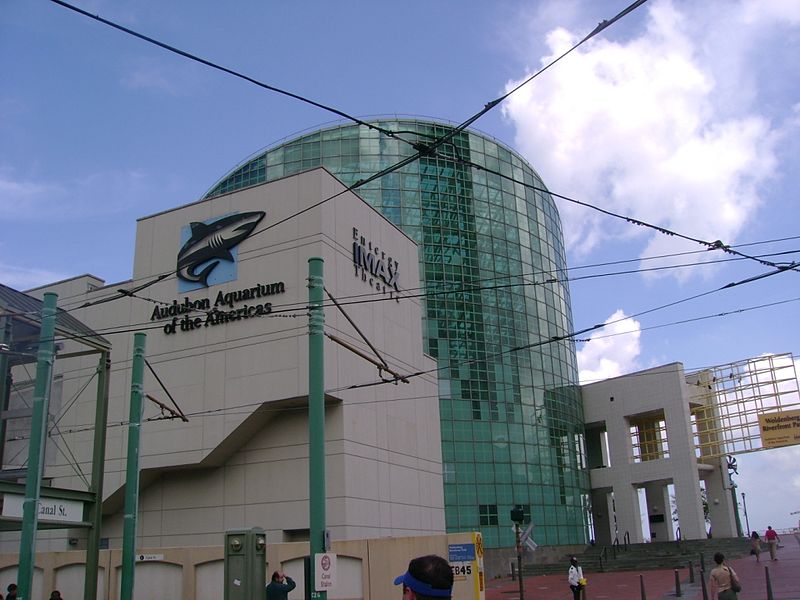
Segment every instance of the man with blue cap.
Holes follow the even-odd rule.
[[[435,555],[429,555],[412,559],[409,564],[408,571],[394,580],[395,585],[403,584],[403,600],[438,600],[451,598],[454,577],[449,563],[442,557]]]

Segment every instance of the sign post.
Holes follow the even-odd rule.
[[[453,572],[454,582],[465,581],[472,589],[471,599],[476,600],[485,600],[485,586],[483,562],[484,549],[481,532],[472,532],[471,543],[448,544],[448,561]]]
[[[57,295],[53,293],[45,293],[43,302],[35,384],[32,406],[31,429],[28,454],[28,461],[19,556],[18,579],[18,600],[30,600],[32,593],[36,537],[38,525],[40,491],[42,476],[46,435],[46,426],[48,417],[54,354],[54,339],[56,320]]]
[[[127,458],[125,498],[123,524],[123,544],[121,586],[120,597],[124,600],[132,600],[135,574],[135,552],[139,486],[139,451],[142,410],[146,334],[142,333],[135,333],[132,366]]]
[[[522,543],[520,527],[524,519],[524,512],[522,507],[518,506],[511,510],[510,516],[515,525],[515,537],[517,557],[517,566],[519,586],[519,593],[520,599],[524,598],[524,589],[522,569]]]
[[[308,259],[309,339],[308,355],[309,365],[308,394],[309,426],[309,548],[312,558],[327,552],[325,541],[326,518],[325,463],[325,417],[324,394],[324,314],[322,304],[324,297],[323,268],[323,258],[313,257]],[[316,560],[311,560],[311,581],[318,581],[320,571]],[[311,598],[327,600],[327,588],[311,591]]]

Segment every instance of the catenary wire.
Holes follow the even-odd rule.
[[[557,283],[574,282],[610,276],[619,276],[686,266],[699,266],[705,263],[688,263],[684,265],[678,265],[659,267],[652,269],[637,269],[607,273],[585,275],[562,280],[552,278],[544,281],[524,281],[517,283],[499,284],[491,286],[466,286],[459,288],[426,292],[406,296],[410,298],[423,298],[467,292],[467,293],[488,290],[504,289],[509,287],[549,285]],[[112,335],[137,331],[159,329],[163,327],[163,323],[150,325],[150,321],[140,324],[130,324],[97,329],[93,332],[100,335]],[[256,318],[277,318],[283,316],[299,316],[296,314],[284,315],[283,312],[306,314],[307,308],[306,303],[298,302],[279,306],[271,313]],[[382,296],[375,298],[374,294],[364,297],[358,297],[354,300],[343,300],[339,304],[348,305],[390,301],[392,299]],[[154,303],[170,306],[169,302],[143,297],[126,291],[127,295]],[[81,339],[90,335],[62,336],[53,338],[58,340],[65,339]],[[733,282],[711,292],[738,285],[744,282]],[[780,270],[756,276],[760,278],[782,272]],[[738,258],[720,259],[720,262],[744,259]],[[747,281],[756,280],[750,277]],[[284,305],[289,308],[278,308]],[[701,296],[692,296],[691,299]],[[324,307],[330,307],[329,303]]]
[[[265,406],[265,401],[259,401],[233,406],[202,410],[186,413],[187,417],[209,417],[226,416],[240,414],[251,414],[252,411],[236,412],[249,408],[259,407],[265,412],[306,411],[308,406],[283,406],[271,408]],[[682,372],[687,375],[728,365],[717,365],[697,366],[660,370],[657,374],[647,370],[625,375],[631,378],[644,378],[654,376],[660,376],[666,373],[678,373]],[[430,395],[405,396],[393,398],[385,398],[370,400],[353,400],[345,402],[347,406],[368,405],[419,400],[435,400],[440,398],[439,393]],[[95,424],[80,424],[62,431],[60,435],[79,433],[93,429]],[[536,389],[549,390],[549,386],[533,384],[519,386],[509,385],[501,389],[508,390],[516,388],[523,389]],[[130,425],[128,421],[111,422],[107,427],[116,427]],[[174,420],[173,418],[149,417],[142,422],[150,422],[166,420]],[[800,358],[796,353],[789,353],[789,359],[795,362]],[[334,388],[324,391],[328,393],[334,393],[338,391],[343,391],[347,388]],[[605,379],[593,380],[582,381],[580,385],[586,385]],[[14,437],[14,441],[28,439],[26,435]],[[757,357],[749,362],[758,362],[762,357]],[[788,364],[778,368],[791,368]],[[706,318],[713,318],[720,315],[710,315]],[[799,298],[788,301],[800,301]]]
[[[522,350],[529,349],[563,341],[572,340],[578,336],[630,319],[635,318],[716,293],[740,285],[752,282],[755,278],[750,278],[737,282],[735,282],[685,298],[671,302],[617,319],[594,325],[562,335],[551,336],[532,343],[516,346],[493,354],[488,356],[490,358]],[[396,382],[397,378],[362,384],[353,384],[345,389],[355,389]],[[432,369],[411,373],[404,377],[408,379],[430,373],[437,372],[449,367],[449,365],[443,365]],[[784,272],[786,269],[780,269],[764,275],[764,277]],[[486,360],[487,357],[481,359],[469,359],[465,364],[470,364],[479,360]]]
[[[260,234],[325,203],[345,193],[352,191],[399,169],[423,156],[432,154],[440,146],[448,142],[519,89],[530,82],[563,58],[608,27],[645,3],[648,0],[637,0],[611,19],[602,21],[597,27],[579,42],[533,74],[515,88],[503,95],[489,102],[479,111],[443,136],[428,144],[419,143],[415,145],[416,153],[364,179],[358,181],[341,191],[260,230],[253,232],[250,237]],[[184,52],[89,13],[60,0],[51,0],[52,2],[130,34],[191,59],[200,61],[210,66],[238,76],[240,75],[230,70],[197,58]],[[107,297],[103,302],[108,302],[125,297],[125,293],[115,296]],[[134,291],[139,291],[156,283],[161,279],[156,279],[145,284]],[[266,85],[246,77],[242,77],[270,90]],[[352,119],[348,114],[345,118]]]
[[[440,282],[444,285],[450,286],[461,283],[461,287],[449,287],[445,290],[431,290],[432,285],[424,285],[417,288],[404,289],[404,297],[413,298],[465,291],[476,291],[488,286],[478,285],[483,282],[507,279],[533,277],[540,275],[566,273],[586,269],[635,262],[642,262],[682,256],[707,253],[699,250],[599,263],[559,268],[519,274],[498,275],[494,277],[476,279],[474,283],[468,284],[461,282]],[[563,279],[549,277],[547,283],[569,282],[602,277],[642,272],[667,270],[677,268],[687,268],[731,261],[744,260],[742,256],[733,258],[703,261],[699,263],[682,263],[673,265],[597,274]],[[123,295],[143,299],[156,304],[170,306],[173,302],[139,296],[136,292],[144,287],[140,285],[131,290],[119,290]],[[305,304],[294,302],[289,304],[272,303],[273,309],[271,316],[278,316],[282,308],[296,306],[295,311],[305,310]],[[347,295],[341,299],[346,301],[352,298],[376,301],[373,293]],[[797,238],[783,238],[739,245],[741,246],[751,246],[790,240]],[[760,254],[757,258],[797,253],[798,249],[776,253]],[[59,309],[69,312],[95,304],[94,302],[85,303],[71,307]],[[411,294],[416,290],[430,290],[419,294]],[[339,250],[340,255],[350,257],[345,251]],[[99,303],[109,300],[108,298],[102,298],[95,302]],[[165,276],[173,276],[172,271]],[[3,313],[9,315],[17,313]]]
[[[54,3],[89,18],[129,35],[193,61],[253,84],[266,90],[280,94],[334,114],[345,119],[379,132],[389,137],[396,138],[396,133],[362,120],[343,111],[310,99],[306,97],[263,82],[237,71],[160,41],[154,38],[138,32],[95,14],[90,13],[62,0],[50,0]]]
[[[702,254],[707,254],[708,250],[692,250],[680,252],[594,263],[557,268],[550,271],[546,270],[517,274],[499,275],[492,277],[476,279],[476,283],[493,281],[518,277],[529,277],[549,273],[565,273],[589,269],[633,263],[644,263],[648,261]],[[60,305],[59,309],[69,313],[85,306],[85,292],[71,296],[63,296],[59,298]],[[740,256],[706,261],[699,263],[683,263],[659,267],[658,270],[664,270],[746,260]],[[800,239],[800,235],[739,244],[733,248],[756,246]],[[40,311],[26,311],[20,312],[4,311],[0,309],[0,316],[38,316]],[[754,255],[760,258],[795,254],[799,253],[800,249]],[[644,272],[648,269],[641,269],[634,271],[616,272],[596,274],[591,277],[613,276],[622,273]],[[362,298],[371,298],[374,294],[370,293],[346,295],[343,299]],[[432,285],[425,285],[415,288],[404,288],[405,293],[428,289]],[[78,304],[70,307],[70,300],[77,299]],[[131,291],[126,290],[126,295],[135,295],[135,289]],[[444,291],[458,292],[460,288],[452,288]],[[563,281],[577,281],[581,278],[569,278]],[[279,308],[287,305],[277,303],[272,306]],[[154,299],[146,298],[152,302],[164,302]],[[441,289],[429,293],[444,293]],[[445,284],[453,284],[461,282],[441,282]],[[166,276],[170,276],[174,273],[170,272]],[[344,251],[339,253],[345,255]],[[473,289],[465,287],[462,289]]]

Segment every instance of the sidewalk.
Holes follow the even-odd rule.
[[[765,567],[768,567],[774,600],[800,600],[800,536],[787,534],[781,537],[782,548],[779,548],[777,554],[778,560],[773,562],[769,558],[768,550],[762,552],[760,557],[761,562],[756,564],[755,557],[751,556],[731,561],[731,565],[741,580],[743,590],[738,594],[739,600],[767,600],[767,593]],[[702,594],[698,593],[690,600],[702,600]],[[762,548],[766,548],[766,544],[762,544]]]
[[[782,537],[783,548],[778,550],[778,561],[770,562],[768,552],[761,552],[761,563],[756,563],[752,556],[730,561],[741,580],[743,589],[738,600],[767,600],[765,566],[769,571],[774,600],[800,600],[800,538],[788,534]],[[637,572],[587,573],[588,585],[586,591],[586,600],[641,600],[640,578]],[[528,577],[524,579],[524,600],[572,600],[572,594],[566,582],[567,564],[563,574]],[[666,600],[675,599],[675,576],[673,570],[642,571],[647,600]],[[487,582],[486,600],[519,600],[519,582],[504,578]],[[699,566],[695,565],[696,584],[689,585],[687,569],[680,570],[682,598],[686,600],[703,600],[699,579]],[[713,562],[712,557],[706,557],[706,566],[709,570]]]

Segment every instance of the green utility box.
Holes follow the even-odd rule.
[[[248,530],[230,530],[225,533],[224,566],[224,600],[263,600],[265,596],[266,574],[266,543],[264,530],[260,528],[252,528]]]

